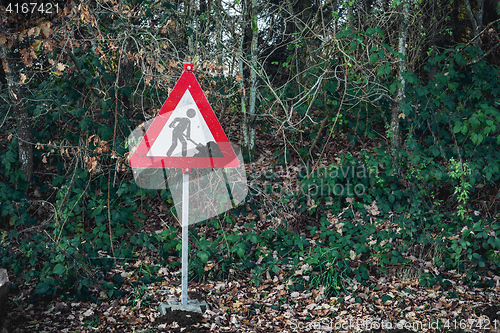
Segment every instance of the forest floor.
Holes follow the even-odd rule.
[[[499,286],[488,291],[459,284],[460,274],[454,274],[455,280],[448,290],[420,287],[417,280],[403,280],[393,277],[370,278],[366,286],[353,281],[356,291],[351,295],[340,295],[343,301],[338,297],[324,297],[320,289],[301,292],[289,292],[285,282],[277,276],[273,279],[263,280],[259,288],[242,278],[231,281],[196,283],[189,283],[190,297],[206,300],[211,308],[202,314],[175,310],[162,317],[158,310],[159,303],[171,297],[179,298],[181,291],[176,274],[162,270],[164,281],[151,283],[140,297],[130,290],[126,295],[111,301],[106,301],[104,296],[100,303],[65,300],[61,297],[47,301],[30,302],[29,290],[20,290],[15,294],[10,293],[10,300],[3,310],[4,315],[3,322],[4,332],[218,332],[418,332],[500,332],[500,308],[497,304],[500,293]],[[135,278],[123,274],[131,283]],[[393,297],[384,302],[386,295]],[[126,282],[123,290],[127,290]]]
[[[326,297],[323,289],[312,289],[299,292],[290,290],[289,269],[283,265],[272,278],[268,273],[264,275],[259,286],[252,283],[250,277],[235,272],[228,278],[221,281],[189,282],[189,297],[207,301],[210,307],[203,314],[179,311],[171,312],[162,317],[157,309],[160,303],[170,298],[180,298],[180,269],[175,271],[161,266],[158,272],[160,279],[137,288],[138,275],[120,266],[114,268],[112,274],[119,274],[124,280],[120,290],[124,292],[124,296],[110,300],[104,290],[97,290],[98,302],[75,300],[63,295],[50,299],[34,300],[31,296],[35,285],[27,283],[12,289],[7,303],[1,306],[3,333],[18,332],[192,332],[422,332],[500,332],[500,277],[490,276],[497,284],[493,288],[485,289],[472,287],[464,283],[466,272],[449,271],[444,275],[449,282],[447,288],[436,284],[433,288],[420,286],[418,276],[424,269],[433,270],[432,264],[418,258],[412,258],[414,265],[389,267],[385,274],[373,274],[363,285],[354,279],[345,282],[350,293],[341,293],[336,297]],[[300,230],[302,221],[285,206],[263,205],[264,209],[241,218],[241,229],[245,220],[256,219],[258,229],[273,228],[281,224],[284,218],[291,222],[292,229]],[[262,177],[271,166],[264,162],[268,158],[262,158],[247,168],[247,174],[251,180],[250,184],[259,183],[260,188],[266,185]],[[280,185],[296,190],[298,167],[291,167],[272,171],[285,181]],[[162,228],[162,224],[158,222],[161,207],[155,207],[149,214],[150,223],[146,222],[147,230],[153,232]],[[144,252],[131,266],[138,267],[142,264],[151,264],[152,259]],[[275,196],[280,196],[280,191],[273,194],[260,193],[262,202],[279,202]],[[201,232],[210,233],[204,226],[197,226]],[[328,163],[334,162],[335,157],[330,154]],[[262,155],[272,154],[268,151]]]

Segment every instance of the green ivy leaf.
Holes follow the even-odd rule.
[[[465,58],[463,54],[459,53],[458,53],[455,58],[456,61],[458,65],[463,66],[465,65]]]
[[[476,144],[477,140],[478,142],[478,137],[476,133],[472,133],[471,137],[471,141]]]
[[[383,295],[381,299],[384,304],[386,302],[393,299],[392,298],[390,295]]]
[[[382,77],[380,76],[384,75],[384,67],[380,67],[378,70],[377,75],[377,77]]]
[[[47,293],[50,288],[50,286],[46,283],[44,282],[42,282],[38,284],[35,291],[35,294],[43,294]]]
[[[207,252],[203,251],[201,251],[197,253],[197,255],[200,259],[202,262],[206,264],[208,261],[209,256]]]
[[[355,41],[351,41],[350,45],[349,47],[350,51],[354,51],[357,47],[358,43]]]
[[[53,273],[60,276],[64,274],[66,271],[66,267],[59,263],[54,267],[53,272]]]
[[[500,238],[495,238],[494,244],[495,242],[495,247],[496,249],[500,249]]]
[[[253,233],[250,237],[250,241],[253,243],[257,243],[258,241],[258,239],[256,235],[254,234]]]
[[[392,85],[391,83],[390,90],[390,94],[394,94],[394,91],[395,93],[397,87],[396,84],[397,83],[393,83]]]
[[[252,20],[251,23],[251,27],[253,31],[257,32],[258,30],[257,22],[254,20]]]
[[[373,65],[377,62],[379,58],[378,54],[374,53],[370,55],[370,61],[371,65]]]

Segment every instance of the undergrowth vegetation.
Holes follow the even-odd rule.
[[[425,82],[412,74],[408,75],[407,102],[402,108],[404,144],[399,150],[387,146],[391,133],[386,128],[387,106],[381,101],[379,109],[361,103],[357,114],[352,108],[340,110],[341,118],[334,129],[337,139],[350,145],[350,152],[339,153],[335,161],[316,168],[303,164],[298,174],[299,190],[283,193],[279,199],[301,218],[315,223],[298,223],[298,227],[290,228],[291,221],[284,221],[273,228],[261,228],[258,222],[244,217],[274,203],[262,202],[257,191],[252,191],[244,204],[218,217],[191,228],[190,278],[205,280],[248,277],[255,285],[279,275],[293,292],[322,287],[326,295],[338,295],[342,292],[352,292],[351,279],[364,283],[369,277],[395,273],[403,279],[419,279],[422,286],[449,285],[449,274],[463,274],[467,283],[489,288],[495,284],[488,273],[500,274],[500,248],[498,204],[500,168],[500,125],[498,68],[481,61],[466,67],[466,57],[476,58],[476,48],[457,48],[430,59],[428,66],[438,73]],[[148,229],[148,213],[157,205],[173,206],[169,190],[155,191],[137,188],[125,164],[127,151],[124,138],[141,120],[142,115],[127,116],[116,113],[122,133],[115,137],[116,156],[111,151],[114,86],[98,102],[89,106],[99,112],[87,112],[78,101],[81,97],[73,91],[89,79],[96,79],[92,72],[108,70],[96,59],[88,55],[78,59],[83,73],[55,76],[38,86],[39,96],[29,107],[36,120],[37,162],[34,185],[30,190],[17,161],[17,138],[10,139],[1,146],[0,193],[2,232],[0,251],[1,265],[34,286],[34,295],[47,296],[60,294],[97,299],[103,291],[108,298],[120,295],[121,276],[112,270],[119,265],[139,276],[139,282],[146,283],[156,278],[160,265],[178,271],[181,245],[178,226],[172,213],[165,215],[172,223],[161,230]],[[302,128],[290,133],[290,145],[276,154],[276,163],[287,163],[293,153],[305,161],[310,141],[317,139],[313,130],[306,140],[302,135],[307,126],[319,131],[321,115],[314,122],[303,121]],[[326,104],[337,105],[339,83],[332,82],[323,88]],[[270,122],[262,125],[263,136],[277,125]],[[389,87],[392,77],[385,73],[381,78]],[[57,101],[49,109],[41,100]],[[119,93],[130,96],[130,89],[121,88]],[[147,256],[149,263],[132,264]],[[326,143],[326,136],[318,139],[318,146]],[[135,291],[140,298],[142,288],[138,283]],[[103,76],[100,80],[114,81],[114,77]],[[199,232],[200,228],[211,229],[210,233]],[[57,104],[68,107],[64,112]]]

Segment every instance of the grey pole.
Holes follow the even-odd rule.
[[[182,292],[181,297],[182,305],[187,305],[188,277],[188,239],[189,217],[189,169],[185,169],[183,172],[183,181],[182,204],[182,268]]]

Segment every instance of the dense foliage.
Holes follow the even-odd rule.
[[[273,164],[299,167],[297,189],[282,192],[266,202],[265,195],[285,181],[273,173],[249,179],[250,193],[245,203],[192,229],[191,277],[199,280],[232,278],[247,274],[257,286],[264,277],[272,277],[285,267],[291,290],[324,287],[327,294],[338,295],[340,291],[350,292],[350,278],[363,282],[371,275],[383,275],[396,270],[407,278],[419,278],[422,285],[446,284],[449,272],[466,272],[468,282],[486,287],[494,285],[489,272],[500,274],[500,230],[498,205],[500,170],[500,95],[499,68],[478,45],[467,43],[441,49],[418,59],[423,65],[417,70],[404,72],[405,86],[398,79],[393,60],[406,58],[389,45],[391,36],[379,28],[355,29],[348,26],[336,31],[334,41],[322,44],[305,36],[287,42],[287,52],[262,68],[275,76],[271,79],[261,74],[257,109],[263,113],[253,121],[258,143],[273,150]],[[32,122],[34,153],[34,176],[27,180],[18,158],[19,140],[15,116],[9,115],[11,104],[1,104],[3,119],[0,148],[1,266],[10,269],[18,278],[35,284],[34,295],[68,294],[72,297],[98,297],[95,291],[104,291],[109,298],[120,294],[121,275],[112,270],[119,264],[139,276],[138,284],[154,279],[160,266],[177,269],[180,246],[179,228],[171,211],[173,201],[168,190],[143,190],[135,184],[128,163],[127,137],[137,126],[155,115],[182,69],[180,62],[171,61],[163,65],[150,58],[121,57],[114,44],[100,39],[93,45],[76,46],[63,64],[60,51],[38,53],[44,64],[56,64],[52,72],[38,72],[25,83],[25,105]],[[223,66],[211,61],[199,61],[196,73],[230,138],[238,138],[246,87],[238,83],[244,73],[232,68],[233,72],[222,76]],[[274,228],[259,228],[259,223],[244,218],[251,212],[286,205],[294,218],[285,218]],[[394,93],[403,86],[405,97],[399,111],[402,146],[393,146],[390,120]],[[159,230],[150,230],[152,208],[165,205],[169,226]],[[174,29],[176,16],[168,10],[160,23]],[[127,63],[149,63],[146,76],[138,65],[121,74]],[[144,33],[137,38],[150,48],[157,40]],[[125,18],[121,27],[102,26],[104,33],[115,33],[128,24]],[[151,259],[148,263],[133,264],[146,255]],[[274,132],[287,138],[281,143],[276,142]],[[344,68],[342,76],[336,76],[338,66]],[[192,35],[192,28],[184,26],[187,35]],[[200,227],[211,232],[198,234]],[[316,54],[312,65],[307,62]],[[421,263],[431,263],[423,269]]]

